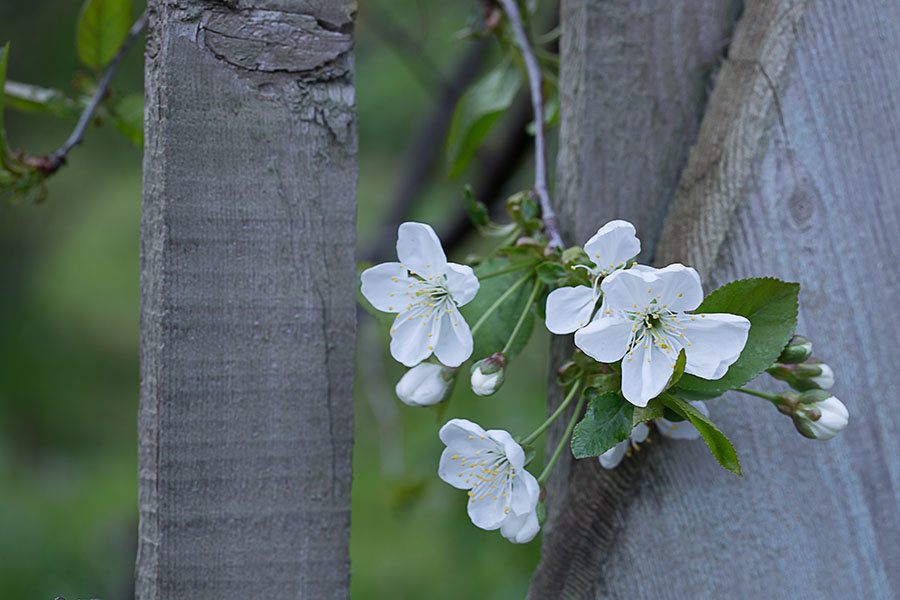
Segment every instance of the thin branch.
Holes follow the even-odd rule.
[[[498,0],[504,11],[513,29],[517,45],[522,55],[528,75],[535,127],[535,176],[534,191],[541,207],[545,230],[551,247],[562,247],[563,243],[557,218],[553,209],[547,185],[547,156],[544,120],[544,110],[542,88],[542,76],[540,68],[523,26],[521,14],[515,0]]]
[[[67,155],[71,149],[82,142],[86,129],[92,120],[97,109],[107,93],[110,84],[124,55],[147,25],[149,12],[145,11],[131,27],[125,39],[115,55],[108,64],[90,101],[82,113],[77,124],[69,137],[61,147],[49,156],[36,159],[39,163],[38,168],[46,175],[52,174],[65,164]]]

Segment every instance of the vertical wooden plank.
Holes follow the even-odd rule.
[[[148,45],[146,129],[142,234],[142,393],[139,419],[140,529],[136,590],[137,599],[342,598],[348,595],[354,325],[356,137],[352,50],[353,2],[259,0],[232,5],[186,0],[175,3],[154,0]]]
[[[839,380],[833,392],[847,403],[852,419],[845,433],[830,442],[812,442],[795,434],[788,420],[757,400],[732,394],[709,404],[714,419],[733,440],[744,465],[745,478],[736,479],[718,468],[702,444],[658,439],[611,474],[579,463],[568,483],[585,470],[588,487],[575,491],[585,509],[557,517],[571,530],[580,525],[582,532],[570,545],[589,550],[593,572],[585,568],[562,580],[564,595],[535,597],[598,598],[900,598],[900,518],[900,429],[896,351],[884,325],[900,319],[895,301],[900,207],[895,191],[900,183],[900,118],[896,110],[900,96],[900,7],[875,0],[810,2],[802,19],[794,19],[783,0],[747,2],[745,31],[766,21],[796,39],[782,60],[783,78],[758,55],[754,72],[745,69],[752,56],[731,55],[735,70],[749,76],[765,68],[769,82],[755,81],[729,123],[704,123],[690,162],[704,167],[687,170],[676,197],[656,262],[696,259],[707,272],[707,289],[737,277],[776,275],[802,283],[800,330],[815,339],[817,355],[833,363]],[[703,232],[703,211],[717,210],[730,204],[731,217]],[[780,389],[763,377],[753,387]],[[721,107],[711,107],[706,118],[722,118]],[[728,80],[724,69],[717,86]]]

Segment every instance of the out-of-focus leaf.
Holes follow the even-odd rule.
[[[0,165],[6,166],[6,158],[9,153],[5,135],[4,123],[5,93],[5,82],[9,49],[10,45],[7,42],[0,50]]]
[[[68,97],[59,90],[32,85],[14,81],[6,81],[3,91],[5,99],[5,107],[22,112],[43,113],[61,117],[78,117],[82,109],[76,101]]]
[[[79,58],[87,67],[98,70],[105,66],[114,56],[127,36],[131,21],[132,6],[130,0],[86,0],[81,9],[78,20],[76,32],[76,47]]]
[[[456,177],[463,171],[473,156],[475,151],[500,116],[512,103],[522,83],[521,72],[513,64],[504,64],[494,69],[470,88],[462,97],[456,107],[448,136],[447,145],[448,168],[450,177]]]
[[[520,284],[486,320],[474,336],[474,359],[480,359],[502,350],[512,333],[520,316],[525,309],[532,290],[533,282],[525,282]],[[459,309],[471,328],[485,312],[525,275],[526,270],[519,270],[480,280],[480,290],[473,300]],[[532,332],[534,324],[534,313],[530,309],[510,348],[507,358],[513,359],[526,344]],[[475,270],[476,275],[498,272],[511,266],[511,262],[505,258],[495,258],[480,264]]]
[[[142,94],[132,94],[124,97],[116,103],[113,109],[115,127],[130,141],[138,148],[143,147],[143,122],[144,102]]]

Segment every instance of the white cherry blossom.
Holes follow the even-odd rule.
[[[844,404],[836,397],[825,393],[821,393],[825,398],[815,402],[801,404],[799,409],[794,412],[793,419],[796,427],[801,434],[810,438],[822,440],[830,440],[846,428],[849,421],[849,412]]]
[[[428,406],[436,404],[444,400],[449,393],[456,370],[435,363],[423,362],[412,368],[400,379],[395,388],[396,395],[406,404],[410,406]]]
[[[635,234],[635,228],[631,223],[621,220],[613,220],[604,225],[584,244],[584,249],[594,267],[584,266],[589,272],[594,282],[592,287],[584,286],[564,287],[558,288],[550,293],[547,299],[545,323],[548,329],[554,334],[566,334],[574,332],[589,323],[600,294],[598,288],[601,280],[607,275],[623,267],[640,252],[640,242]]]
[[[634,427],[630,436],[598,457],[601,466],[607,469],[614,469],[632,449],[639,449],[639,445],[647,439],[650,430],[646,423],[639,423]],[[668,438],[686,440],[700,437],[699,431],[689,421],[673,422],[663,418],[657,418],[653,421],[660,434]],[[702,413],[708,417],[710,412],[703,401],[690,402]]]
[[[675,263],[663,269],[644,267],[618,271],[605,278],[601,285],[604,301],[599,317],[575,334],[575,345],[599,362],[610,363],[622,359],[622,393],[634,405],[643,407],[663,391],[670,378],[680,351],[684,348],[686,356],[685,372],[706,379],[720,379],[738,358],[746,343],[750,322],[744,317],[728,314],[690,314],[703,300],[703,292],[699,277],[695,270]]]
[[[440,458],[439,475],[441,479],[459,489],[469,490],[467,506],[469,516],[475,525],[486,530],[500,529],[503,536],[516,543],[527,543],[537,534],[539,527],[536,511],[540,488],[537,481],[525,468],[525,451],[505,430],[485,430],[478,425],[465,419],[452,419],[441,428],[439,436],[446,446]]]
[[[468,325],[457,309],[473,299],[479,288],[479,282],[470,267],[448,262],[437,236],[431,227],[421,223],[409,222],[401,224],[398,231],[397,252],[400,262],[383,263],[365,270],[361,276],[362,283],[361,292],[376,309],[399,314],[392,325],[390,350],[393,357],[404,365],[411,367],[426,359],[433,353],[442,364],[456,368],[472,354],[473,339]]]

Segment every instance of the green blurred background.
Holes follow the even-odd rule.
[[[42,205],[0,206],[0,588],[7,599],[130,599],[137,523],[136,413],[138,400],[139,221],[141,153],[110,127],[89,130],[85,144],[71,152],[68,165],[50,180],[48,200]],[[361,310],[359,328],[351,547],[352,597],[358,599],[523,598],[539,552],[538,541],[519,547],[471,525],[465,513],[465,495],[438,480],[435,469],[442,447],[435,434],[445,420],[461,415],[485,425],[527,433],[543,419],[546,334],[538,326],[530,349],[511,365],[507,384],[496,397],[478,399],[462,384],[441,410],[405,408],[392,390],[404,369],[388,355],[386,331]],[[502,122],[465,175],[448,182],[442,151],[413,195],[407,211],[396,212],[398,190],[422,149],[410,150],[415,141],[440,148],[442,135],[421,135],[432,114],[450,96],[459,63],[467,58],[472,75],[497,63],[500,54],[492,41],[480,60],[473,60],[473,42],[453,39],[480,3],[438,3],[421,0],[361,1],[356,48],[360,151],[359,246],[361,260],[391,260],[394,230],[390,215],[430,222],[445,239],[453,239],[450,256],[460,260],[481,243],[460,230],[462,184],[492,178],[493,160],[509,145]],[[8,79],[69,90],[78,66],[72,38],[80,1],[42,0],[30,3],[4,2],[0,6],[0,42],[11,41]],[[74,122],[6,111],[9,144],[34,154],[52,152],[68,136]],[[126,58],[114,85],[124,93],[142,90],[142,56],[138,47]],[[528,186],[529,161],[518,154],[512,157],[517,167],[493,182],[497,198]]]

